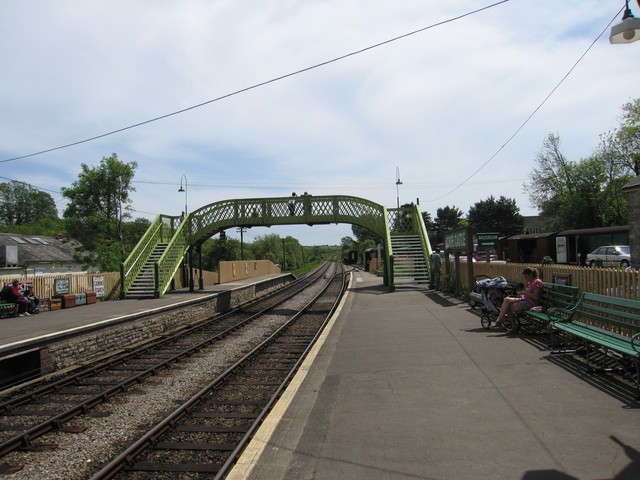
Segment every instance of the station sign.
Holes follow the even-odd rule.
[[[467,229],[463,228],[445,234],[444,239],[444,250],[448,252],[461,252],[467,250],[467,240],[468,236]]]
[[[491,232],[493,233],[480,233],[476,234],[478,246],[491,246],[495,247],[498,243],[499,239],[499,233]]]

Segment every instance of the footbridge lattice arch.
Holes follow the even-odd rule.
[[[403,230],[407,230],[407,219],[416,217],[417,221],[409,221],[410,229],[419,230],[430,252],[430,248],[419,209],[391,209],[362,198],[350,196],[304,196],[297,197],[283,197],[227,200],[211,203],[192,212],[182,221],[177,217],[162,215],[158,216],[122,266],[121,273],[122,280],[121,289],[123,298],[130,290],[135,280],[144,274],[153,280],[154,289],[153,296],[162,296],[169,287],[172,279],[185,255],[192,255],[208,238],[231,227],[246,227],[303,224],[309,225],[339,223],[355,224],[371,230],[383,240],[385,249],[385,284],[394,284],[389,274],[392,270],[392,248],[390,236]]]

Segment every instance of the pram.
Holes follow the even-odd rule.
[[[470,293],[473,309],[478,303],[481,307],[481,324],[483,328],[489,329],[491,324],[496,321],[504,299],[509,296],[515,294],[517,288],[501,276],[490,278],[485,276],[485,279],[477,281],[474,291]],[[507,331],[513,333],[517,332],[520,327],[519,319],[515,316],[507,315],[504,319],[502,324]]]

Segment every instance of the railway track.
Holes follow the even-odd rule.
[[[267,317],[273,317],[281,306],[319,282],[327,282],[328,272],[336,268],[334,263],[327,263],[322,268],[293,284],[239,310],[201,321],[172,334],[149,343],[67,377],[56,380],[13,396],[0,402],[0,456],[10,456],[11,452],[25,451],[51,450],[57,448],[55,443],[37,441],[49,432],[82,432],[84,427],[78,425],[74,419],[87,414],[93,414],[100,410],[99,406],[131,391],[148,385],[151,379],[186,360],[218,348],[226,339],[242,331],[254,329]],[[22,463],[0,459],[0,473],[9,473],[18,471],[23,467]],[[237,350],[250,348],[245,345]]]
[[[290,380],[333,312],[345,288],[345,274],[340,273],[307,305],[293,316],[275,332],[147,432],[94,475],[90,480],[125,479],[175,479],[224,478]]]

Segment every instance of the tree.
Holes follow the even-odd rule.
[[[467,218],[471,229],[475,232],[497,232],[504,236],[511,236],[521,233],[524,225],[524,220],[520,213],[515,200],[501,196],[497,201],[492,194],[488,199],[475,203],[469,210]]]
[[[543,149],[536,155],[537,166],[529,176],[529,183],[524,185],[533,205],[537,207],[545,219],[545,225],[549,232],[571,228],[589,228],[624,224],[626,220],[626,200],[620,191],[621,181],[614,165],[601,155],[596,155],[578,162],[570,161],[561,153],[559,135],[550,133],[543,143]]]
[[[62,193],[69,201],[63,215],[67,222],[68,234],[82,243],[84,250],[82,260],[85,265],[98,267],[103,271],[117,271],[127,252],[124,234],[124,221],[131,217],[130,194],[134,189],[131,184],[137,164],[133,162],[126,163],[119,161],[115,152],[111,157],[103,158],[98,167],[92,167],[82,164],[82,171],[71,187],[62,189]]]
[[[618,175],[622,177],[634,177],[640,175],[640,97],[624,104],[622,108],[623,112],[621,125],[618,128],[603,135],[600,151],[603,155],[609,158],[611,162],[616,168]]]
[[[240,258],[237,253],[240,247],[240,243],[238,240],[227,238],[227,239],[213,238],[205,241],[202,247],[203,270],[218,271],[218,263],[221,261],[232,261]]]
[[[374,244],[382,243],[382,239],[372,231],[364,227],[358,225],[352,224],[352,231],[358,243],[359,242],[363,242],[367,240],[370,240],[374,242]]]
[[[11,227],[27,225],[48,219],[58,219],[58,213],[53,198],[47,193],[39,190],[26,183],[13,180],[11,182],[5,183],[0,183],[0,224],[11,229]]]
[[[436,217],[433,223],[435,234],[435,243],[438,244],[443,242],[445,233],[461,227],[461,223],[463,220],[463,212],[454,206],[452,207],[446,206],[442,208],[438,208],[436,212]]]
[[[125,247],[125,251],[130,252],[135,247],[149,227],[151,223],[150,221],[142,217],[138,217],[132,221],[124,222],[123,225],[123,238]]]

